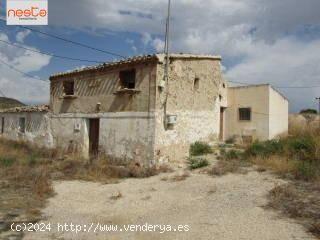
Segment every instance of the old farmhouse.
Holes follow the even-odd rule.
[[[288,100],[269,85],[257,85],[241,87],[229,87],[222,75],[220,56],[176,54],[170,55],[169,76],[168,81],[164,81],[164,70],[165,56],[161,54],[135,57],[125,60],[58,74],[50,77],[50,106],[25,107],[3,110],[0,114],[1,133],[3,137],[18,140],[26,140],[50,148],[59,148],[62,152],[76,154],[84,158],[103,154],[115,160],[128,161],[133,160],[148,164],[183,160],[188,154],[190,144],[196,141],[218,142],[232,138],[236,138],[241,141],[265,140],[274,138],[288,131]]]

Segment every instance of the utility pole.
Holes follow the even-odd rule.
[[[320,97],[317,97],[316,99],[318,102],[318,113],[319,117],[318,115],[319,120],[318,118],[319,124],[319,129],[320,127]]]
[[[167,103],[169,92],[169,68],[170,62],[169,49],[170,29],[170,25],[171,5],[171,0],[168,0],[167,18],[166,21],[165,41],[165,49],[164,47],[165,59],[164,77],[165,93],[165,98],[163,106],[164,111],[163,112],[164,118],[163,120],[164,128],[167,129]]]
[[[164,50],[166,59],[165,74],[165,80],[169,79],[168,78],[169,70],[170,59],[169,61],[169,47],[170,29],[170,23],[171,5],[171,0],[168,0],[168,5],[167,16],[166,25],[165,42],[165,48]]]

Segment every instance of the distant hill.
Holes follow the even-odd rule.
[[[0,97],[0,109],[3,109],[15,107],[25,106],[26,105],[21,102],[15,99],[3,97]]]

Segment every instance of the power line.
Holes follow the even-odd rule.
[[[36,50],[19,45],[8,42],[9,41],[0,40],[0,42],[2,42],[9,45],[19,48],[34,52],[41,54],[46,55],[53,57],[64,59],[76,61],[88,62],[95,63],[105,63],[103,62],[96,61],[92,60],[89,60],[74,58],[63,56],[58,55],[49,53],[42,52],[38,50]]]
[[[7,97],[6,96],[2,91],[0,88],[0,93],[3,97]]]
[[[33,79],[49,83],[49,81],[48,80],[44,80],[36,77],[20,70],[9,64],[0,59],[0,62],[8,67],[13,70],[20,73],[21,74],[30,78],[34,78]]]
[[[281,88],[284,89],[301,89],[316,88],[320,88],[320,86],[273,86],[272,84],[273,87],[281,89]],[[227,81],[233,83],[240,84],[248,86],[253,85],[251,84],[241,82],[231,81]],[[253,83],[256,84],[258,83]]]
[[[111,55],[123,58],[127,58],[125,56],[109,51],[96,48],[96,47],[89,46],[89,45],[78,42],[64,38],[51,34],[27,27],[23,26],[18,26],[21,28],[22,28],[45,35],[62,41],[70,43],[83,47],[93,50],[105,53]]]

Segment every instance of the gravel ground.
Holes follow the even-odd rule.
[[[231,174],[220,177],[211,177],[204,174],[193,173],[183,181],[175,181],[169,180],[174,176],[181,173],[164,174],[146,179],[129,179],[116,184],[103,185],[96,183],[73,181],[55,182],[54,187],[57,195],[49,200],[48,206],[42,211],[46,217],[46,224],[50,222],[52,227],[51,232],[26,234],[24,239],[28,240],[47,239],[125,239],[153,240],[162,239],[179,239],[250,240],[289,240],[316,239],[304,230],[302,226],[289,219],[280,216],[275,212],[262,208],[267,203],[266,196],[269,190],[276,185],[284,182],[267,173],[259,173],[251,170],[248,174]],[[90,224],[91,222],[105,224],[116,224],[120,227],[124,224],[169,224],[175,227],[179,225],[189,225],[189,232],[145,233],[141,232],[93,233],[84,232],[76,234],[69,232],[56,232],[56,223]]]

